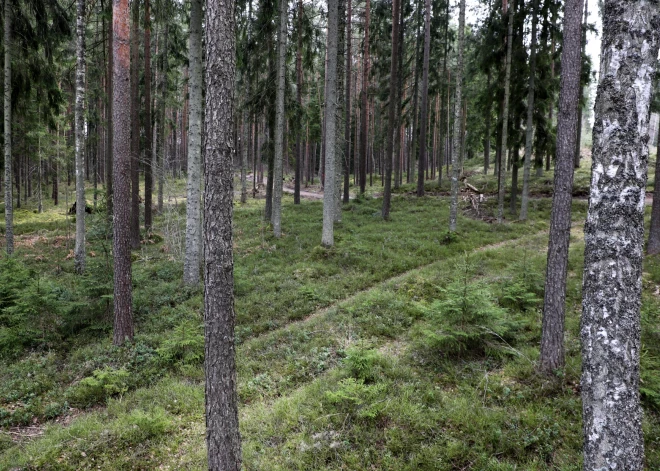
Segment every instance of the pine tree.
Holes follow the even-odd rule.
[[[273,186],[273,204],[271,221],[273,225],[273,232],[276,238],[281,237],[282,232],[281,227],[283,180],[284,133],[285,121],[285,111],[284,107],[285,95],[286,52],[288,0],[279,0],[279,16],[277,72],[276,106],[274,171]]]
[[[456,232],[456,227],[458,200],[458,181],[460,169],[459,157],[461,153],[461,136],[460,127],[463,120],[462,111],[462,93],[463,71],[463,63],[465,36],[465,0],[461,0],[460,5],[458,33],[458,62],[456,76],[456,92],[454,128],[452,151],[451,201],[450,204],[450,211],[449,232]],[[508,65],[510,68],[510,61]]]
[[[208,467],[210,471],[239,471],[241,467],[241,450],[238,417],[238,401],[236,372],[234,327],[235,323],[232,232],[233,177],[232,164],[234,154],[233,131],[235,60],[234,1],[206,0],[205,37],[206,58],[205,81],[207,85],[205,99],[204,130],[204,181],[205,185],[204,206],[205,310],[205,378],[207,442]]]
[[[12,11],[11,0],[5,0],[4,5],[4,164],[5,170],[4,174],[5,180],[5,231],[6,251],[8,255],[12,254],[14,249],[13,226],[12,164],[12,82],[11,78],[12,64],[11,52],[12,42]]]

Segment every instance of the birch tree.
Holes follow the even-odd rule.
[[[184,282],[191,285],[199,283],[202,244],[201,221],[201,157],[202,145],[201,136],[202,102],[202,0],[191,0],[191,7],[189,45],[189,123],[188,146],[187,179],[186,228],[186,240],[184,264]]]
[[[660,36],[660,8],[658,3],[645,0],[620,1],[606,0],[604,4],[600,71],[593,132],[592,173],[588,214],[585,229],[585,251],[581,335],[583,360],[581,390],[583,408],[584,466],[585,471],[612,470],[641,471],[644,466],[644,452],[642,431],[642,413],[639,395],[640,347],[640,315],[644,229],[645,189],[647,178],[650,98]]]
[[[74,263],[76,272],[82,274],[85,270],[85,211],[86,207],[84,174],[85,162],[84,112],[85,83],[85,0],[77,0],[76,5],[76,82],[75,105],[75,164],[76,186],[76,234],[74,254]]]
[[[207,0],[205,23],[206,68],[205,73],[206,89],[204,123],[204,182],[205,186],[204,201],[205,216],[204,220],[205,292],[204,299],[205,315],[205,355],[206,435],[208,466],[210,471],[239,471],[241,467],[241,450],[238,417],[238,404],[234,328],[235,324],[232,231],[233,176],[232,165],[234,150],[233,135],[234,91],[236,62],[235,53],[234,0]]]

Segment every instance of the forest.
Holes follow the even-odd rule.
[[[660,69],[660,3],[648,0],[145,0],[2,0],[3,101],[0,254],[0,470],[340,470],[635,471],[660,469],[660,197]]]

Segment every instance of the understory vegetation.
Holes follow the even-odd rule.
[[[244,469],[249,470],[421,469],[432,470],[580,470],[582,450],[579,323],[583,256],[582,226],[587,203],[576,199],[569,264],[565,370],[551,379],[537,374],[550,199],[533,199],[529,222],[498,225],[463,214],[454,237],[447,236],[448,198],[436,195],[414,199],[405,188],[395,199],[389,223],[379,218],[380,201],[369,196],[346,204],[331,250],[319,246],[322,203],[308,200],[295,208],[289,195],[284,197],[283,238],[275,239],[264,223],[261,200],[235,205],[235,247],[237,360]],[[180,237],[186,206],[173,200],[156,222],[156,229],[132,255],[136,341],[122,347],[112,347],[112,274],[108,223],[102,211],[88,217],[88,271],[83,277],[73,274],[71,223],[63,207],[48,206],[42,215],[25,208],[16,214],[16,255],[0,262],[0,469],[105,469],[205,469],[203,291],[181,284]],[[648,469],[660,469],[660,297],[660,259],[650,256],[645,262],[643,314],[642,394],[645,411],[644,427]],[[483,215],[493,213],[496,203],[492,197],[483,201]]]

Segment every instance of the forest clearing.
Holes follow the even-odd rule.
[[[2,0],[3,97],[0,292],[0,470],[471,470],[660,470],[660,196],[660,98],[657,67],[660,44],[660,3],[647,1],[531,0],[295,0]]]

